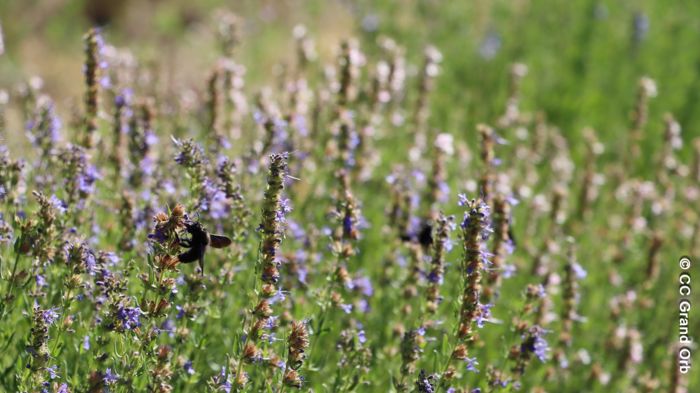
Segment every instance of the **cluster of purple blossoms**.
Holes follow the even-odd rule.
[[[176,163],[187,168],[199,168],[206,164],[207,161],[205,155],[204,150],[201,146],[190,139],[181,141],[173,137],[171,139],[179,150],[174,159]]]
[[[111,368],[107,368],[103,374],[102,378],[104,383],[107,385],[110,385],[115,383],[119,380],[120,376],[116,373],[111,370]]]
[[[461,228],[466,228],[470,225],[470,221],[476,216],[484,223],[481,227],[481,240],[488,240],[492,232],[492,230],[490,223],[490,207],[485,202],[481,201],[474,203],[467,198],[465,194],[459,194],[458,197],[459,198],[458,205],[464,207],[469,207],[468,211],[465,211],[463,220],[461,224]]]
[[[416,392],[421,393],[436,393],[435,379],[436,379],[434,375],[428,375],[425,371],[421,369],[419,375],[418,379],[416,382]]]
[[[68,194],[68,205],[74,204],[79,209],[83,209],[87,198],[95,192],[95,182],[100,179],[100,175],[95,166],[89,163],[88,156],[84,148],[74,145],[68,145],[59,157],[64,166],[63,171],[63,176]]]
[[[121,322],[122,326],[125,330],[132,330],[137,327],[141,326],[140,317],[142,313],[141,309],[138,307],[129,307],[121,306],[117,309],[116,316],[117,320]]]
[[[67,210],[67,204],[56,196],[57,195],[52,195],[49,199],[49,201],[53,209],[60,214],[64,214]]]
[[[492,30],[488,32],[481,42],[479,46],[479,54],[482,58],[486,60],[490,60],[494,58],[498,53],[502,45],[502,41],[501,36],[498,32]]]
[[[480,311],[477,316],[475,320],[478,328],[483,328],[484,324],[484,322],[486,322],[490,319],[491,315],[491,309],[494,305],[489,303],[490,304],[480,304],[479,307]]]
[[[520,347],[521,353],[525,354],[532,353],[542,362],[546,362],[548,360],[550,348],[548,343],[544,338],[544,336],[548,331],[536,325],[533,326],[522,336],[523,342]]]
[[[193,362],[191,360],[187,360],[183,365],[183,368],[188,375],[194,375],[196,371],[195,370],[193,366]]]
[[[293,210],[291,205],[291,201],[287,198],[281,198],[280,201],[280,206],[276,213],[278,222],[283,225],[286,224],[286,218],[289,213]]]
[[[12,240],[13,234],[13,229],[11,225],[4,220],[4,214],[0,211],[0,244],[4,243],[8,243]],[[2,186],[0,186],[0,200],[2,200],[2,191],[1,193]]]
[[[58,312],[58,308],[54,307],[49,309],[43,310],[40,311],[42,320],[43,320],[46,325],[52,325],[58,320],[59,316]],[[37,304],[34,306],[38,308]]]
[[[126,118],[130,118],[134,113],[130,107],[133,99],[133,90],[130,88],[124,88],[119,91],[115,96],[114,101],[114,105],[118,107],[125,108],[123,113]],[[122,131],[127,132],[129,131],[127,123],[125,130],[124,128]]]
[[[226,393],[230,393],[232,389],[232,384],[231,379],[227,372],[226,367],[222,367],[220,373],[212,377],[212,383],[214,386],[215,391],[221,391]]]
[[[94,251],[88,247],[88,245],[84,242],[79,243],[69,242],[65,242],[62,249],[65,263],[72,269],[74,273],[86,272],[93,276],[96,271],[96,257]]]
[[[230,203],[224,191],[214,182],[207,178],[203,181],[202,188],[202,192],[200,195],[197,208],[201,210],[201,211],[208,212],[211,218],[215,220],[219,220],[225,218],[230,210]]]
[[[54,103],[48,96],[41,96],[37,102],[37,112],[33,119],[29,120],[26,125],[26,132],[29,140],[32,145],[40,149],[44,159],[48,159],[49,154],[52,152],[54,147],[58,142],[60,138],[60,131],[62,126],[62,122],[56,113]]]
[[[289,126],[288,122],[279,117],[268,114],[262,110],[258,110],[251,113],[256,124],[262,126],[267,134],[265,138],[265,145],[262,152],[265,153],[280,153],[293,150],[289,136]]]

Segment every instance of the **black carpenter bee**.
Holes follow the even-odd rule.
[[[205,228],[199,222],[193,221],[189,221],[185,223],[186,230],[190,235],[190,239],[180,239],[180,246],[189,249],[178,255],[179,261],[183,263],[192,263],[198,259],[202,275],[204,273],[204,258],[207,246],[215,248],[224,248],[230,245],[233,241],[228,237],[220,235],[209,234]]]
[[[425,248],[429,247],[433,244],[433,240],[432,236],[433,228],[431,223],[426,221],[422,223],[420,228],[417,233],[413,234],[401,234],[400,237],[402,241],[408,242],[412,241],[416,241]]]

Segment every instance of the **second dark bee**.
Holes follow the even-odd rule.
[[[204,274],[204,258],[207,246],[215,248],[223,248],[228,246],[232,243],[231,239],[225,236],[209,234],[203,226],[198,222],[192,221],[188,221],[185,225],[186,230],[190,237],[189,239],[180,239],[180,246],[189,249],[178,255],[179,261],[183,263],[191,263],[198,260],[202,274]]]

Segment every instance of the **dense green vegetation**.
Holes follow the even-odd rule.
[[[700,83],[700,53],[694,49],[700,35],[700,2],[604,1],[327,1],[241,2],[224,11],[224,1],[195,2],[7,2],[0,4],[4,50],[0,62],[0,391],[139,391],[403,391],[690,392],[700,388],[699,372],[678,373],[680,257],[690,255],[694,273],[700,253],[700,117],[695,109]],[[196,223],[233,241],[211,240],[200,271],[196,246],[202,244]],[[689,335],[700,327],[691,309]]]

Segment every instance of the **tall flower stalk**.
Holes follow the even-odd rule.
[[[469,350],[474,344],[476,338],[475,327],[482,327],[485,320],[489,319],[491,305],[481,303],[482,283],[482,270],[490,263],[487,259],[488,255],[485,243],[491,233],[490,212],[489,206],[481,199],[467,199],[465,195],[459,194],[459,204],[465,208],[464,217],[460,225],[463,249],[463,255],[460,272],[463,277],[463,290],[455,341],[440,375],[439,387],[447,387],[452,379],[457,375],[457,370],[452,365],[454,361],[465,361],[467,371],[476,371],[477,362],[475,357],[469,358]]]
[[[247,329],[244,333],[245,338],[238,359],[237,369],[234,377],[236,390],[244,389],[249,379],[243,369],[243,363],[253,364],[265,361],[269,363],[279,363],[278,357],[269,351],[267,358],[263,359],[263,352],[260,347],[264,342],[264,337],[270,335],[264,332],[275,328],[276,320],[273,309],[274,304],[281,295],[280,284],[280,261],[279,248],[284,236],[285,224],[285,216],[290,209],[287,199],[283,199],[284,182],[288,163],[288,157],[286,153],[269,155],[269,169],[267,181],[267,188],[264,194],[261,222],[259,230],[262,237],[259,252],[259,260],[255,270],[260,276],[260,286],[256,305],[250,312]]]
[[[101,59],[101,55],[104,46],[104,42],[99,28],[91,28],[84,37],[85,55],[84,75],[86,88],[84,99],[85,108],[84,129],[84,133],[80,143],[87,148],[91,148],[94,143],[94,135],[98,127],[97,123],[99,106],[99,91],[101,71],[105,66]]]

